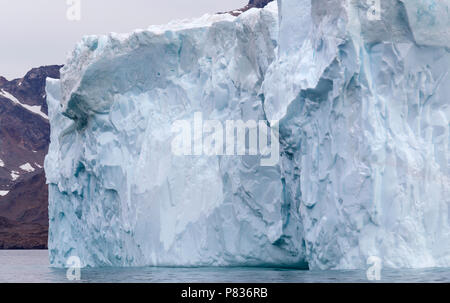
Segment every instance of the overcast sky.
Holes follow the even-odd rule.
[[[82,36],[88,34],[102,34],[110,32],[128,32],[138,28],[146,28],[150,25],[167,23],[169,20],[197,17],[209,12],[227,11],[245,6],[249,0],[80,0],[81,6],[81,21],[69,21],[67,17],[67,10],[75,7],[67,3],[78,0],[0,0],[0,75],[10,79],[22,77],[30,68],[43,65],[58,64],[63,64],[67,54]]]

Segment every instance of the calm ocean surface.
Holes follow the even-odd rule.
[[[139,283],[178,282],[205,283],[212,282],[235,283],[244,282],[262,283],[283,282],[329,282],[333,283],[356,282],[367,282],[365,271],[308,271],[296,270],[257,268],[149,268],[118,268],[82,269],[81,276],[81,282],[134,282]],[[66,279],[66,270],[49,268],[48,255],[46,250],[21,251],[17,250],[11,251],[0,250],[0,283],[11,282],[41,283],[54,282],[71,282]],[[450,282],[450,269],[422,269],[420,270],[383,270],[381,282]]]

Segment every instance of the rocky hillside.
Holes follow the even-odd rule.
[[[263,8],[269,3],[273,1],[274,0],[250,0],[248,5],[240,9],[235,10],[225,13],[228,13],[234,16],[237,16],[246,11],[252,8]]]
[[[47,244],[48,218],[48,194],[43,167],[44,159],[48,149],[50,131],[47,113],[47,108],[45,90],[45,81],[46,77],[59,78],[59,70],[62,66],[46,66],[30,70],[23,78],[10,81],[0,76],[0,248],[45,248]]]

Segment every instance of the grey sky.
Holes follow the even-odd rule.
[[[30,68],[45,65],[64,63],[67,54],[82,36],[88,34],[103,34],[109,32],[128,32],[138,28],[145,28],[153,24],[162,24],[174,19],[190,18],[200,16],[206,13],[231,10],[245,6],[248,0],[81,0],[81,20],[76,22],[67,20],[66,15],[68,7],[66,0],[0,0],[0,75],[10,79],[22,77]]]

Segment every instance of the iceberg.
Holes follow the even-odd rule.
[[[268,68],[263,86],[265,98],[264,111],[268,118],[280,120],[281,149],[288,197],[297,204],[302,223],[306,258],[310,268],[327,269],[366,268],[366,260],[373,256],[379,257],[385,267],[402,268],[450,266],[450,182],[449,165],[450,77],[448,73],[450,65],[449,41],[450,23],[449,13],[450,1],[378,1],[380,7],[379,20],[368,17],[373,1],[309,1],[279,0],[280,24],[278,59]],[[301,16],[301,30],[295,29],[295,16]]]
[[[199,111],[205,119],[224,121],[230,119],[263,120],[264,113],[259,93],[265,72],[276,56],[278,26],[277,7],[274,3],[263,9],[252,9],[236,18],[228,14],[205,16],[197,20],[175,22],[166,26],[156,26],[127,35],[87,37],[79,44],[64,68],[62,82],[49,80],[47,88],[51,126],[51,147],[45,163],[50,194],[49,209],[50,220],[49,247],[51,265],[64,266],[68,256],[77,255],[85,266],[266,266],[274,264],[307,268],[301,239],[300,221],[287,218],[280,166],[262,167],[258,158],[250,156],[178,156],[171,153],[171,125],[179,119],[191,119]]]
[[[61,80],[47,79],[47,98],[51,128],[51,143],[45,164],[49,193],[49,253],[52,266],[64,267],[69,257],[78,256],[84,266],[268,266],[320,269],[365,269],[368,258],[379,257],[386,268],[450,267],[450,75],[450,34],[449,1],[413,0],[384,0],[373,10],[373,1],[315,0],[278,0],[261,9],[253,8],[236,17],[229,14],[206,15],[198,19],[181,21],[124,34],[85,37],[76,47],[61,72]],[[193,119],[197,112],[210,121],[255,120],[280,121],[271,128],[279,128],[280,160],[275,166],[260,166],[260,156],[199,155],[180,156],[171,152],[172,126],[175,121]]]

